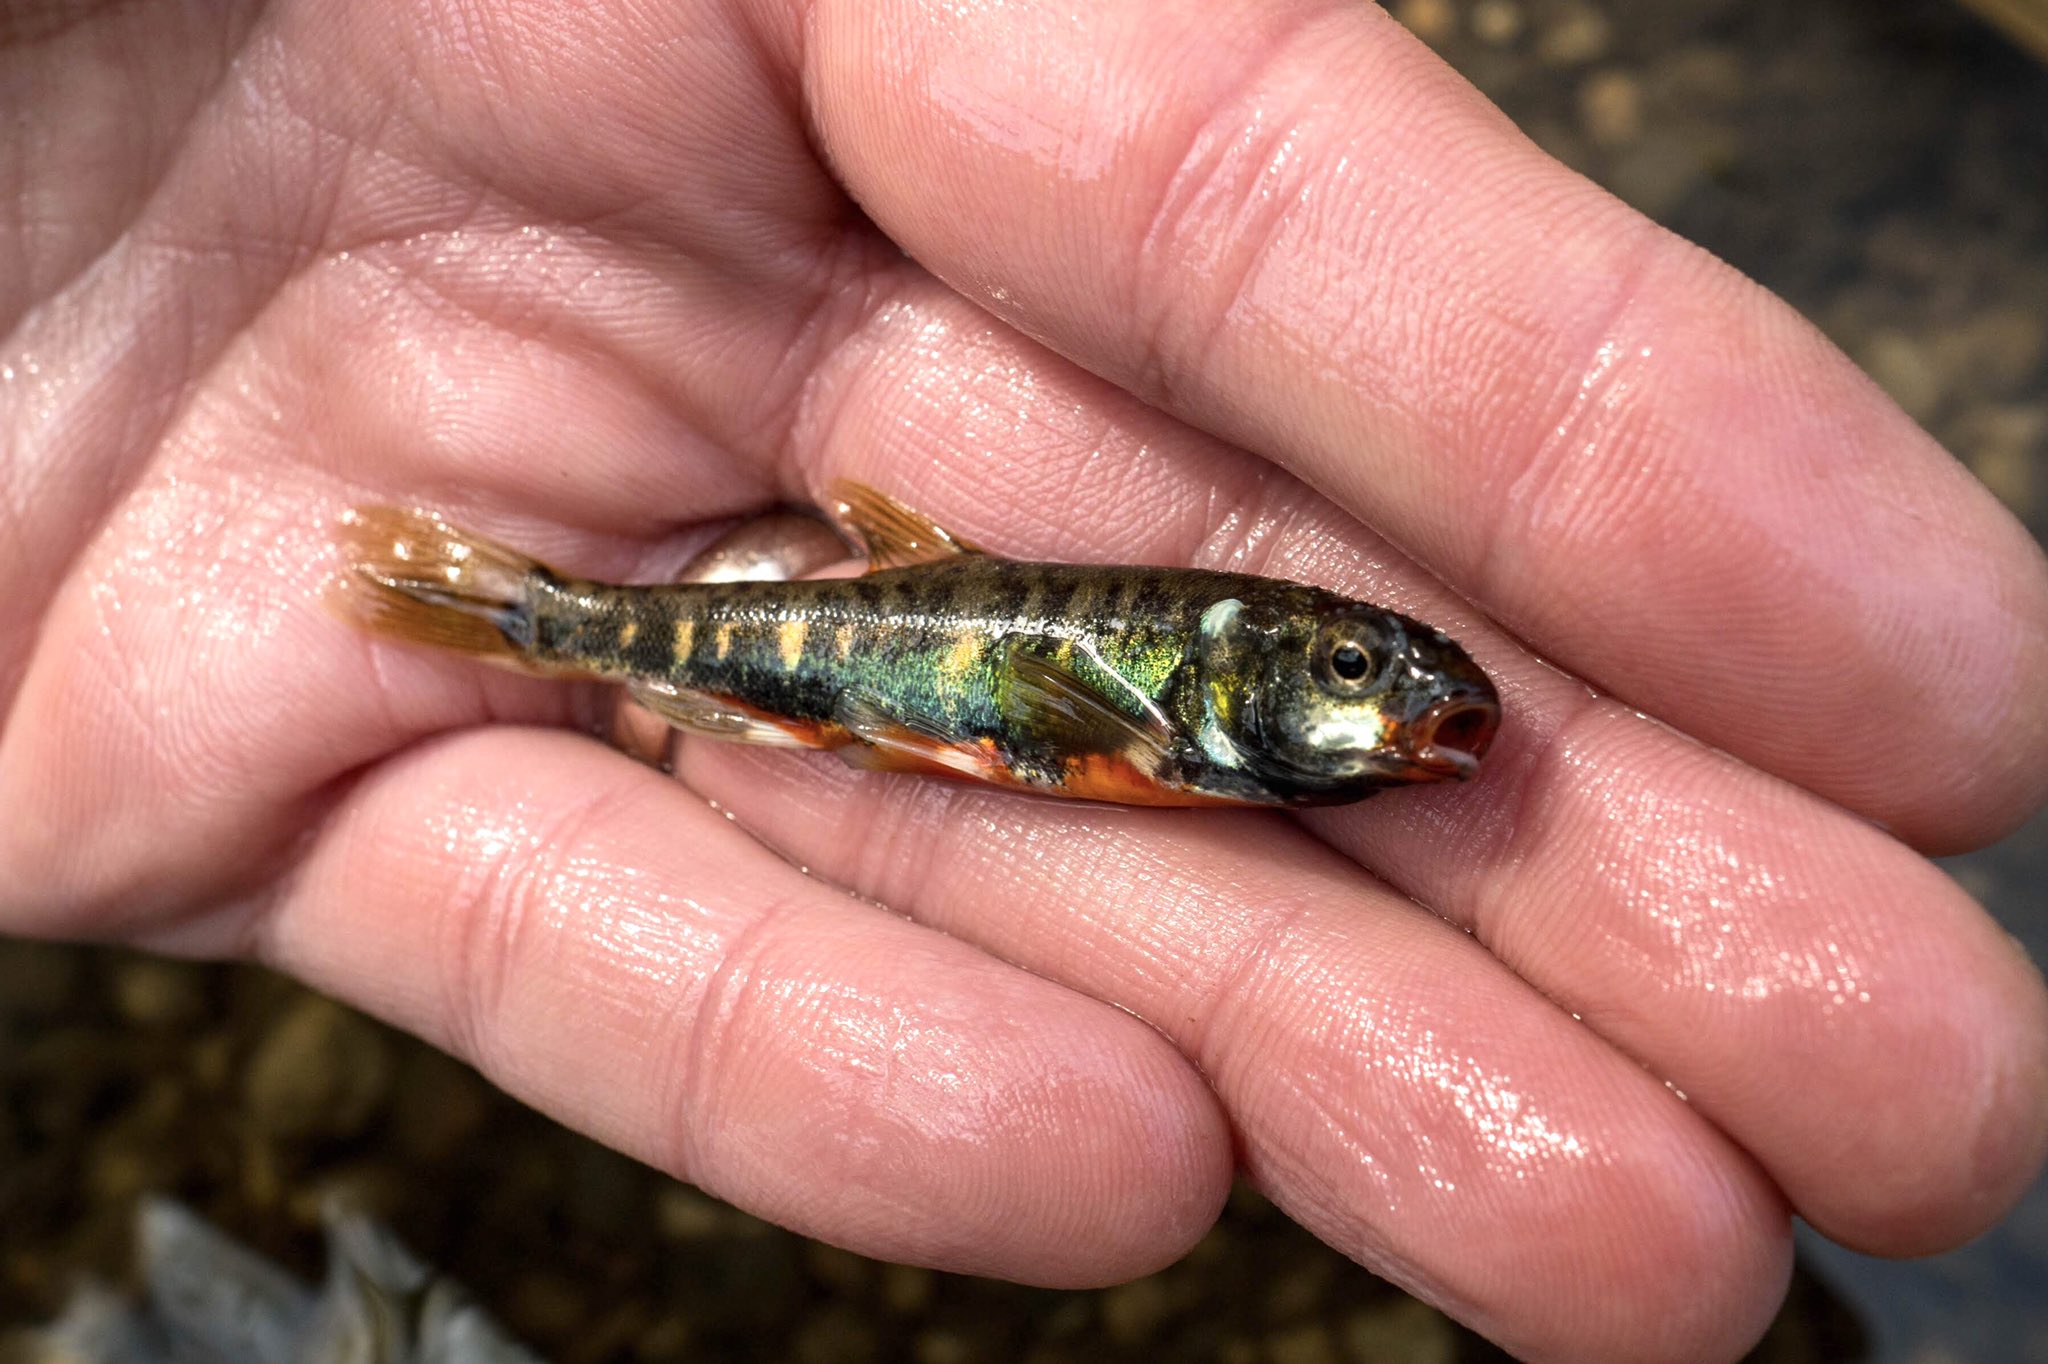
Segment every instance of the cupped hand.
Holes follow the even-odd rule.
[[[1811,329],[1752,285],[1552,163],[1379,11],[1347,0],[610,3],[246,3],[59,7],[0,22],[4,147],[0,489],[0,928],[266,959],[457,1051],[530,1102],[749,1209],[867,1253],[1054,1285],[1102,1284],[1172,1261],[1214,1218],[1235,1165],[1322,1238],[1534,1360],[1729,1359],[1762,1329],[1787,1273],[1789,1214],[1883,1254],[1951,1246],[1996,1219],[2042,1160],[2048,1012],[2033,969],[1922,853],[1971,846],[2012,827],[2048,787],[2048,573],[2020,529]],[[858,477],[1012,556],[1230,566],[1315,581],[1423,616],[1461,638],[1502,683],[1509,716],[1482,779],[1303,817],[1072,806],[692,741],[674,782],[580,734],[591,694],[361,637],[322,607],[335,517],[356,502],[421,503],[582,574],[644,581],[673,573],[716,522],[817,491]]]

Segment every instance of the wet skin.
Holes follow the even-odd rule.
[[[2018,527],[1801,320],[1547,161],[1376,8],[1271,0],[1222,12],[1191,4],[448,5],[94,6],[38,35],[3,27],[0,415],[0,928],[267,960],[451,1048],[536,1105],[755,1211],[869,1253],[1048,1284],[1105,1283],[1173,1260],[1213,1219],[1235,1163],[1317,1234],[1535,1360],[1733,1359],[1777,1303],[1794,1209],[1849,1245],[1895,1253],[1951,1246],[1997,1218],[2042,1159],[2048,1018],[2033,968],[1921,854],[1980,844],[2023,819],[2048,784],[2048,570]],[[587,738],[594,694],[367,641],[322,609],[334,517],[352,504],[424,504],[588,578],[653,581],[685,564],[719,520],[817,496],[840,476],[895,490],[989,550],[1021,559],[1190,565],[1312,582],[1445,628],[1500,684],[1507,715],[1480,779],[1308,814],[1105,810],[845,769],[833,759],[684,743],[677,783]]]

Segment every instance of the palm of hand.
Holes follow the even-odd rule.
[[[0,746],[0,927],[264,957],[460,1052],[527,1099],[760,1213],[873,1253],[1055,1284],[1127,1277],[1177,1255],[1215,1214],[1235,1159],[1317,1234],[1535,1358],[1725,1357],[1763,1322],[1786,1267],[1786,1205],[1854,1245],[1906,1252],[1952,1243],[1994,1218],[2040,1160],[2044,1071],[2039,980],[1938,872],[1859,813],[1933,849],[1991,837],[2038,800],[2048,762],[2039,695],[2048,603],[2039,556],[1940,455],[1778,306],[1545,163],[1376,13],[1273,4],[1228,29],[1147,6],[459,7],[396,3],[182,12],[121,6],[0,52],[34,135],[18,135],[0,517],[7,724]],[[359,500],[423,502],[593,576],[660,577],[702,538],[676,529],[808,494],[839,476],[893,490],[1000,553],[1241,567],[1328,583],[1449,627],[1505,682],[1510,726],[1474,788],[1410,792],[1303,819],[1074,808],[692,743],[674,785],[573,734],[575,693],[367,642],[319,608],[334,514]],[[1662,718],[1670,729],[1547,668],[1532,648]]]

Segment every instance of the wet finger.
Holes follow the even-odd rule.
[[[787,856],[1036,972],[1131,1009],[1174,1040],[1215,1087],[1237,1127],[1248,1172],[1277,1203],[1328,1242],[1533,1360],[1732,1359],[1763,1327],[1774,1309],[1790,1259],[1784,1209],[1750,1161],[1658,1082],[1506,970],[1468,937],[1386,889],[1276,815],[1097,808],[904,778],[857,777],[827,758],[792,760],[686,739],[678,770]]]
[[[843,350],[817,391],[824,422],[799,429],[798,454],[817,486],[848,476],[915,492],[925,509],[970,537],[1021,557],[1199,565],[1279,574],[1383,602],[1446,627],[1492,671],[1507,697],[1507,721],[1476,785],[1394,793],[1310,820],[1321,835],[1481,940],[1519,973],[1667,1081],[1758,1159],[1807,1217],[1853,1246],[1895,1253],[1950,1247],[1995,1221],[2037,1172],[2048,1137],[2048,1004],[2038,975],[1987,917],[1924,860],[1863,821],[1621,707],[1529,656],[1419,568],[1309,488],[1177,424],[1001,329],[936,289],[898,299],[894,313]]]
[[[378,766],[349,794],[257,929],[263,957],[472,1061],[507,1090],[620,1148],[777,1222],[872,1255],[1044,1284],[1083,1285],[1128,1278],[1176,1258],[1209,1225],[1228,1187],[1231,1143],[1207,1087],[1174,1051],[1139,1021],[841,893],[784,864],[675,783],[574,736],[503,728],[450,737]]]
[[[817,7],[803,52],[807,89],[825,148],[865,209],[922,262],[983,306],[1155,404],[1279,462],[1373,524],[1547,656],[1703,739],[1943,850],[2010,829],[2048,790],[2048,565],[2016,523],[1816,332],[1771,296],[1550,161],[1378,7],[1317,0],[1265,0],[1220,25],[1199,1],[971,6],[900,0]]]

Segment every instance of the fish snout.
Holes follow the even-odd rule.
[[[1498,731],[1501,715],[1498,700],[1491,695],[1461,695],[1441,700],[1428,707],[1408,728],[1406,743],[1410,760],[1430,775],[1445,780],[1465,780],[1477,775],[1479,763]]]

